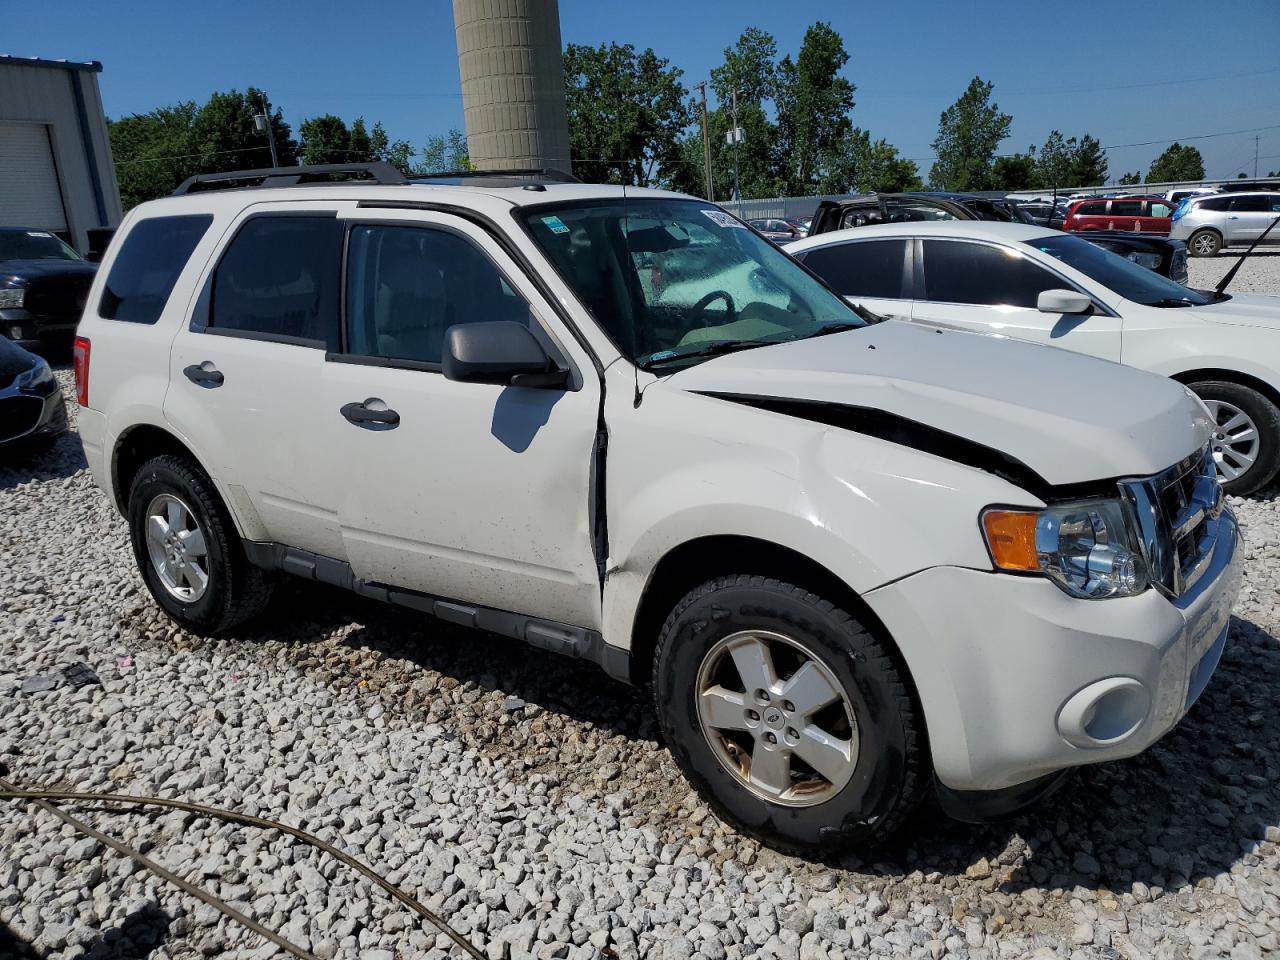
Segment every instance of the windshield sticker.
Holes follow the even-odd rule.
[[[700,212],[713,222],[722,227],[746,229],[746,226],[727,213],[722,211],[709,209],[702,209]]]
[[[545,216],[541,218],[542,222],[555,234],[561,234],[570,232],[570,228],[568,228],[558,216]]]

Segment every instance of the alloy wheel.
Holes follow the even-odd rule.
[[[1196,237],[1193,242],[1194,251],[1199,255],[1206,256],[1214,254],[1217,249],[1217,241],[1209,234],[1205,233]]]
[[[195,603],[205,593],[209,583],[209,561],[204,533],[190,508],[179,497],[166,493],[154,497],[145,512],[145,528],[147,549],[153,568],[165,590],[174,598],[184,603]]]
[[[779,633],[753,630],[735,633],[720,640],[707,653],[698,672],[696,692],[699,721],[707,741],[725,769],[752,792],[767,801],[788,806],[810,806],[830,799],[848,783],[858,763],[859,735],[850,700],[830,670],[802,644]]]
[[[1204,400],[1216,424],[1211,439],[1211,446],[1220,482],[1229,482],[1239,478],[1252,468],[1259,454],[1260,440],[1259,431],[1252,418],[1237,406],[1222,400]]]

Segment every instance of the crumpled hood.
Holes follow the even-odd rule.
[[[1184,311],[1192,313],[1198,318],[1218,323],[1255,326],[1280,330],[1280,297],[1257,294],[1238,294],[1225,301],[1200,307],[1188,308],[1178,308],[1179,312]]]
[[[820,402],[881,411],[984,445],[1017,460],[1054,485],[1156,473],[1201,448],[1208,440],[1211,423],[1203,405],[1180,384],[1153,374],[1063,350],[994,337],[888,321],[860,330],[742,351],[717,357],[671,376],[670,385],[687,391]]]

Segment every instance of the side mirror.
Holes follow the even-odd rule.
[[[526,325],[510,321],[495,321],[455,325],[446,330],[442,366],[444,375],[448,380],[526,387],[561,388],[567,384],[568,372],[559,368]]]
[[[1084,314],[1092,312],[1093,304],[1091,298],[1084,294],[1075,291],[1063,289],[1053,289],[1040,292],[1037,299],[1037,309],[1042,312],[1054,314]]]

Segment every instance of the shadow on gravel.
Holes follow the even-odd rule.
[[[34,448],[4,453],[5,459],[0,460],[0,491],[8,490],[20,484],[32,481],[48,481],[69,478],[88,466],[77,434],[73,432],[59,437],[50,447]]]
[[[0,920],[0,960],[39,960],[43,955],[18,935],[7,924]]]

